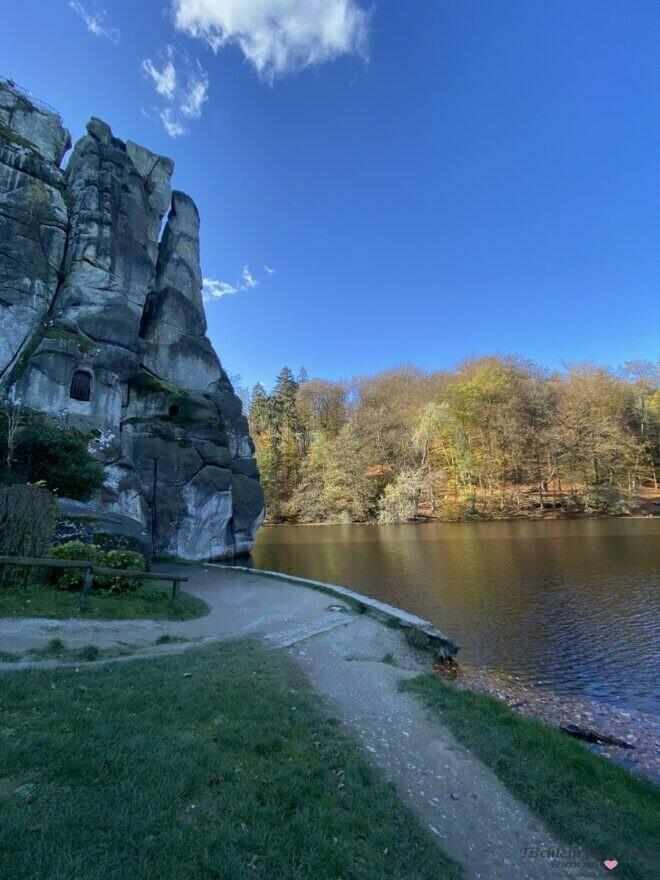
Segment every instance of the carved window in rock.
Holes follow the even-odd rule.
[[[69,395],[71,399],[85,402],[90,400],[91,390],[91,374],[83,370],[75,370],[72,376]]]

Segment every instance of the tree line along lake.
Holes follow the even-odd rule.
[[[619,707],[660,714],[658,659],[660,652],[660,521],[647,518],[621,519],[367,525],[273,526],[261,529],[252,558],[254,566],[343,585],[422,616],[462,643],[457,660],[511,675],[523,683],[541,686],[557,693],[592,699]]]

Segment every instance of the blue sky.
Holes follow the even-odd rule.
[[[305,366],[312,377],[343,378],[407,362],[431,369],[449,366],[470,354],[519,353],[550,366],[587,359],[613,364],[656,356],[660,250],[660,12],[656,1],[419,0],[412,2],[343,0],[22,0],[3,9],[0,70],[58,108],[76,138],[91,114],[107,120],[119,137],[137,141],[176,160],[174,185],[195,197],[202,216],[202,268],[212,294],[236,289],[207,303],[208,330],[228,372],[270,384],[280,365]]]

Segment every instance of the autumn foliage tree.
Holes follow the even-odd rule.
[[[499,356],[468,359],[454,370],[428,373],[408,365],[343,383],[312,379],[283,368],[270,395],[259,385],[253,390],[250,418],[271,521],[363,521],[402,522],[425,516],[455,519],[538,515],[548,510],[593,513],[626,513],[636,509],[641,491],[657,489],[660,400],[657,369],[646,363],[627,364],[620,372],[589,364],[569,366],[560,372],[549,372],[525,359]]]

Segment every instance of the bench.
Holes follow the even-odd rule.
[[[65,560],[46,558],[24,557],[0,556],[0,567],[50,568],[63,569],[81,569],[85,571],[81,588],[81,600],[87,599],[91,593],[94,575],[115,576],[145,580],[160,580],[172,582],[172,603],[176,598],[179,583],[188,581],[188,577],[180,575],[110,568],[99,566],[90,561],[80,560]]]

